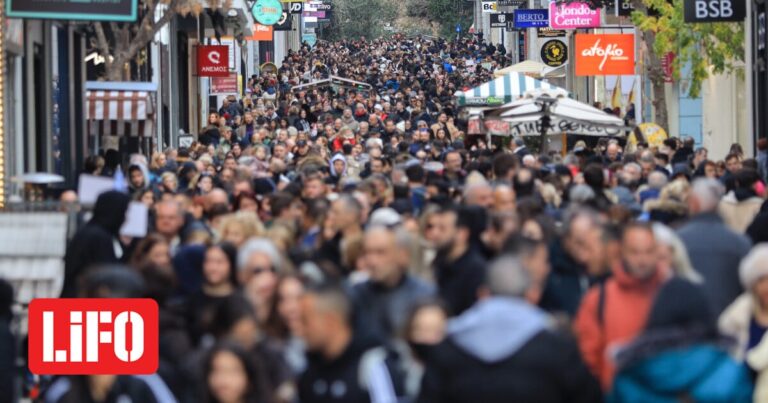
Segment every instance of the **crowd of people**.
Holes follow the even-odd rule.
[[[616,139],[577,143],[568,153],[539,154],[521,138],[494,144],[466,136],[453,99],[453,92],[491,80],[492,70],[505,64],[503,51],[469,39],[451,41],[396,37],[388,39],[324,42],[289,53],[276,73],[252,78],[246,97],[227,97],[191,146],[132,158],[124,172],[128,189],[102,193],[94,205],[91,219],[74,236],[67,249],[63,297],[148,297],[160,305],[160,367],[152,376],[64,376],[51,379],[41,388],[44,402],[180,401],[185,402],[421,402],[756,402],[768,399],[768,247],[765,154],[768,144],[759,143],[760,156],[750,159],[736,144],[721,162],[689,138],[670,138],[661,145],[628,145]],[[149,208],[150,234],[137,240],[119,234],[130,200],[141,201]],[[375,91],[322,87],[293,92],[292,87],[333,75],[371,84]],[[114,152],[88,158],[84,173],[111,176],[121,169]]]

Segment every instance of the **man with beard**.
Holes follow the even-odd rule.
[[[657,291],[669,275],[661,265],[655,237],[652,228],[645,224],[628,224],[621,234],[621,263],[616,263],[613,268],[613,277],[601,285],[594,286],[585,296],[579,309],[575,323],[575,330],[582,356],[592,372],[601,381],[604,391],[610,390],[615,372],[615,365],[608,353],[619,344],[629,342],[642,331]]]
[[[433,264],[438,287],[438,294],[447,303],[450,315],[459,315],[474,304],[477,299],[477,291],[484,281],[486,262],[480,249],[479,237],[481,232],[476,229],[476,214],[472,214],[476,207],[449,207],[442,210],[435,215],[435,222],[436,226],[434,243],[438,252]]]

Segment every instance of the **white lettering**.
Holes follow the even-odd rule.
[[[142,317],[138,313],[131,311],[126,311],[117,315],[114,324],[114,352],[117,358],[125,362],[134,362],[141,358],[144,351],[143,336],[144,330]],[[130,351],[127,350],[127,332],[128,322],[131,326],[131,339],[132,347]]]
[[[598,39],[593,46],[582,51],[582,56],[589,57],[598,57],[602,58],[601,62],[599,65],[599,70],[602,71],[605,64],[608,59],[615,60],[627,60],[628,57],[624,56],[624,52],[623,49],[619,48],[617,44],[608,44],[604,49],[600,45],[600,39]]]

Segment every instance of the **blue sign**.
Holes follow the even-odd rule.
[[[302,41],[307,43],[310,47],[314,47],[317,42],[317,39],[316,34],[305,33],[302,37]]]
[[[549,10],[545,9],[519,9],[514,11],[514,28],[530,28],[549,27]]]
[[[459,33],[461,32],[461,26],[462,25],[458,24],[456,26],[456,32]]]

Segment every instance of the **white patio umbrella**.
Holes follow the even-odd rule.
[[[584,103],[569,98],[567,91],[556,89],[538,89],[527,92],[521,99],[511,102],[485,114],[485,121],[500,121],[504,123],[501,127],[509,135],[538,135],[543,136],[562,133],[598,136],[621,136],[624,132],[633,129],[625,126],[623,120]]]

